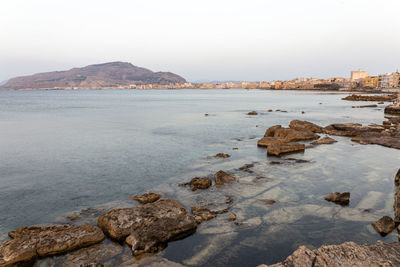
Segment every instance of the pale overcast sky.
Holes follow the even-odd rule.
[[[0,81],[13,77],[47,71],[68,69],[98,63],[114,61],[124,61],[156,71],[171,71],[181,75],[190,81],[206,80],[261,80],[288,79],[296,77],[315,77],[348,76],[351,69],[363,68],[374,74],[393,71],[400,66],[400,0],[249,0],[245,1],[225,0],[84,0],[0,0]]]

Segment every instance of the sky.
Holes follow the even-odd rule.
[[[115,61],[127,62],[156,71],[169,71],[179,74],[189,81],[244,80],[248,81],[290,79],[297,77],[349,77],[350,71],[361,68],[375,74],[391,72],[400,67],[400,0],[249,0],[245,1],[227,0],[55,0],[0,0],[0,81],[19,76]]]

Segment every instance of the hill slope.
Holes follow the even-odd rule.
[[[74,87],[77,88],[87,88],[91,89],[107,87],[111,87],[126,86],[134,84],[138,85],[149,84],[159,84],[184,83],[187,81],[180,76],[170,72],[154,72],[147,69],[135,66],[129,63],[121,62],[113,62],[101,64],[91,65],[81,68],[74,68],[67,71],[59,71],[35,74],[30,76],[17,77],[11,79],[5,84],[0,87],[4,89],[40,89],[63,88],[69,89]]]

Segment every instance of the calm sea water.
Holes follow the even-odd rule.
[[[262,263],[273,263],[284,258],[301,244],[317,247],[325,243],[333,244],[351,240],[361,243],[371,243],[377,240],[392,241],[398,240],[395,233],[382,238],[369,224],[384,215],[393,216],[393,177],[400,165],[400,151],[372,145],[366,146],[353,143],[346,137],[333,137],[340,142],[330,145],[323,145],[279,159],[267,157],[265,149],[257,148],[256,143],[268,127],[277,124],[285,126],[293,119],[308,120],[323,126],[337,122],[381,123],[384,118],[381,104],[378,108],[352,109],[354,103],[340,100],[346,94],[334,93],[289,91],[209,90],[182,90],[156,91],[116,90],[107,91],[0,91],[0,235],[21,226],[52,222],[61,214],[119,200],[127,200],[129,195],[151,190],[162,192],[166,196],[176,198],[189,208],[195,198],[207,197],[211,201],[225,195],[233,196],[235,200],[232,210],[237,214],[242,227],[231,224],[223,217],[202,224],[195,235],[183,240],[170,243],[162,255],[171,260],[194,266],[208,265],[251,266]],[[215,192],[192,192],[177,186],[178,182],[185,182],[196,175],[209,175],[220,169],[230,171],[240,178],[241,183]],[[351,204],[347,207],[341,207],[323,200],[324,195],[336,191],[351,191]],[[228,153],[233,156],[225,161],[206,158],[220,152]],[[252,173],[239,172],[238,168],[245,163],[256,163]],[[283,160],[289,157],[307,159],[308,163],[297,164]],[[277,204],[267,207],[258,201],[265,198],[277,200]],[[282,160],[285,164],[269,165],[270,161]],[[268,109],[280,109],[288,112],[267,112]],[[257,116],[245,115],[252,110],[259,112]]]

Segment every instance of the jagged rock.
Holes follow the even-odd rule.
[[[325,245],[315,250],[311,250],[304,246],[300,246],[295,252],[286,258],[283,262],[271,265],[269,267],[302,267],[325,266],[360,266],[400,266],[400,243],[397,242],[388,244],[381,241],[379,241],[372,246],[358,245],[353,242],[348,242],[338,245]],[[267,265],[260,265],[257,267],[268,267]]]
[[[145,204],[154,202],[160,199],[161,197],[161,195],[156,193],[148,192],[150,193],[144,193],[140,195],[132,196],[130,196],[130,198],[139,202],[142,204]]]
[[[337,142],[335,139],[329,137],[326,137],[322,138],[311,143],[311,144],[315,145],[324,144],[331,144]]]
[[[358,95],[352,94],[354,95],[350,95],[344,98],[342,98],[342,100],[355,101],[366,101],[389,102],[394,100],[398,96],[394,95],[380,95],[382,96],[374,95]]]
[[[275,130],[274,135],[275,138],[282,138],[286,140],[286,142],[303,141],[318,139],[319,137],[318,135],[312,132],[303,131],[299,131],[289,128],[281,128]]]
[[[14,231],[9,232],[9,236],[13,239],[2,244],[0,248],[0,266],[8,266],[24,264],[34,261],[37,256],[42,257],[66,252],[101,242],[104,239],[104,235],[100,228],[96,226],[86,225],[77,226],[63,225],[51,225],[47,226],[37,226],[21,227]]]
[[[266,130],[266,132],[264,136],[267,137],[273,137],[275,133],[276,130],[282,128],[282,126],[280,125],[274,125],[276,126],[272,126]]]
[[[305,150],[305,146],[304,144],[294,143],[290,142],[290,143],[277,144],[269,145],[267,149],[267,153],[270,155],[273,155],[278,156],[282,154],[287,153],[300,152]]]
[[[216,185],[222,185],[226,183],[231,183],[236,181],[236,178],[221,170],[214,174],[214,176]]]
[[[394,179],[396,187],[397,186],[399,186],[400,182],[400,169],[399,169],[396,174]]]
[[[350,200],[350,193],[348,192],[341,193],[337,192],[335,192],[325,197],[325,200],[336,203],[342,205],[348,205]]]
[[[232,213],[227,217],[228,222],[229,221],[235,221],[236,219],[236,214]]]
[[[322,133],[323,131],[323,127],[322,127],[310,122],[298,120],[292,120],[289,125],[289,127],[293,129],[298,131],[302,131],[318,133]]]
[[[257,142],[257,145],[261,147],[268,147],[270,145],[281,144],[286,142],[286,140],[282,138],[278,138],[272,137],[266,136],[268,137],[264,137]]]
[[[223,153],[219,153],[217,154],[213,157],[222,158],[228,158],[231,156],[228,154]]]
[[[197,225],[194,217],[187,213],[186,209],[175,200],[166,199],[131,208],[115,209],[101,215],[98,219],[98,224],[108,236],[114,239],[121,240],[125,240],[132,248],[133,254],[138,255],[144,253],[153,253],[158,251],[164,247],[170,241],[185,237],[195,232]]]
[[[204,207],[191,207],[191,211],[193,215],[201,217],[201,221],[207,221],[216,217],[217,216],[216,213],[208,208]]]
[[[257,115],[259,114],[255,111],[250,111],[252,112],[248,112],[247,115]]]
[[[386,235],[392,232],[395,228],[395,223],[391,217],[387,216],[383,216],[382,218],[377,221],[372,223],[373,226],[380,234],[385,235]]]
[[[243,170],[248,170],[250,168],[254,167],[254,164],[245,164],[238,169]]]
[[[206,189],[210,187],[212,183],[212,180],[209,178],[202,178],[196,177],[192,179],[189,184],[192,191],[196,191],[198,189]]]

